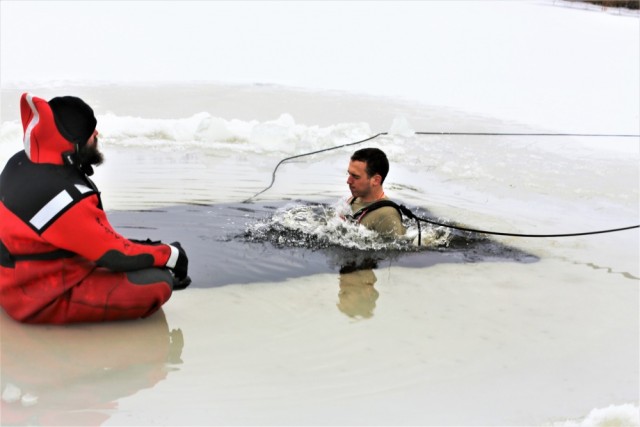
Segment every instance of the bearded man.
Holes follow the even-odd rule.
[[[63,323],[108,321],[147,317],[159,309],[170,297],[173,290],[183,289],[189,285],[187,254],[179,243],[164,244],[160,242],[128,240],[112,228],[103,209],[99,191],[89,177],[93,172],[93,167],[102,164],[103,156],[98,147],[97,121],[92,108],[79,98],[71,96],[56,97],[49,101],[24,93],[20,100],[21,117],[24,133],[24,148],[8,161],[0,176],[0,306],[15,320],[27,323]]]

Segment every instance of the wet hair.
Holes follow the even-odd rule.
[[[383,183],[389,171],[389,163],[385,153],[381,150],[376,148],[365,148],[355,151],[351,157],[351,161],[363,161],[366,165],[365,170],[369,178],[377,174],[381,175],[381,183]]]

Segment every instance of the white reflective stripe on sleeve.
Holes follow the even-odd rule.
[[[171,268],[175,268],[179,255],[179,250],[175,247],[171,245],[167,245],[171,248],[171,254],[166,264],[166,267]]]
[[[84,185],[78,184],[75,185],[75,186],[81,194],[84,194],[88,192],[91,192],[92,190],[91,188]]]
[[[43,227],[53,218],[69,205],[73,200],[66,190],[63,190],[51,200],[37,213],[33,217],[30,222],[35,228],[39,230]]]
[[[28,125],[25,131],[24,140],[24,147],[28,158],[31,159],[31,134],[34,128],[39,122],[39,114],[33,102],[33,95],[27,94],[26,99],[33,113],[33,116]]]

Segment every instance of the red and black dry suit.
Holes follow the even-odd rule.
[[[25,148],[8,161],[0,177],[0,304],[11,317],[21,322],[36,323],[58,323],[102,321],[145,317],[157,311],[171,296],[174,277],[165,267],[175,265],[178,249],[164,244],[150,245],[133,242],[123,237],[112,228],[103,210],[99,193],[92,181],[75,166],[66,164],[62,155],[75,152],[74,144],[65,139],[57,128],[51,106],[43,99],[24,93],[20,103]]]

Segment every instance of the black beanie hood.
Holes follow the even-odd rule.
[[[48,103],[52,111],[57,129],[64,138],[80,147],[84,146],[93,133],[96,128],[97,122],[92,108],[81,99],[77,97],[69,96],[52,98]]]

